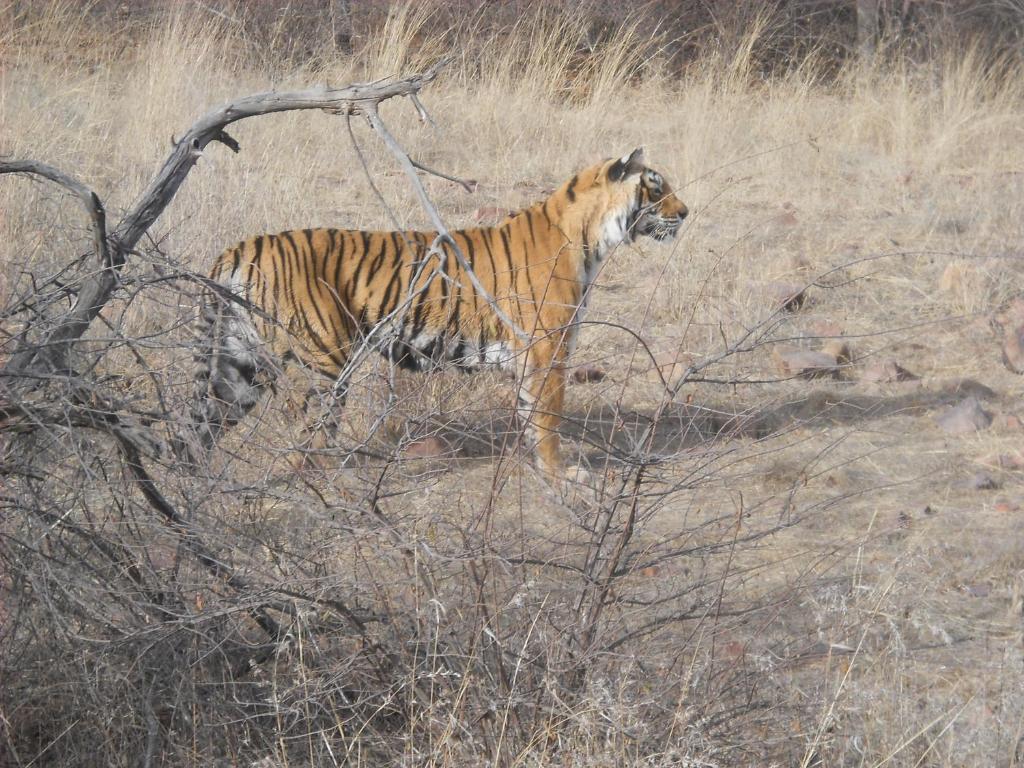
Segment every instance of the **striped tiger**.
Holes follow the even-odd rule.
[[[373,348],[399,366],[423,370],[450,364],[468,371],[501,367],[517,371],[517,410],[540,469],[552,479],[564,476],[558,429],[562,409],[566,359],[574,347],[589,288],[602,262],[616,246],[642,235],[660,240],[675,237],[688,211],[661,175],[645,165],[642,148],[619,159],[609,160],[577,173],[547,198],[506,218],[496,226],[453,231],[447,241],[428,231],[373,232],[324,228],[296,230],[253,237],[223,251],[209,274],[218,290],[207,290],[200,313],[193,423],[204,452],[208,452],[225,429],[239,422],[274,383],[283,361],[296,360],[334,383],[335,394],[343,405],[345,383],[354,359]]]

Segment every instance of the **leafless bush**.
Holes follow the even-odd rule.
[[[98,209],[90,194],[66,197],[51,182],[7,175],[0,180],[3,332],[0,558],[0,761],[16,765],[171,764],[739,764],[1008,763],[1017,743],[1021,700],[1015,686],[1021,594],[998,591],[1020,573],[1011,517],[986,540],[976,533],[990,510],[946,481],[989,440],[929,435],[932,409],[986,389],[970,382],[934,383],[937,375],[989,377],[987,349],[968,325],[1011,296],[1020,269],[1008,243],[1020,242],[1019,177],[1005,167],[1017,144],[1020,95],[959,56],[922,89],[902,70],[819,90],[813,73],[750,88],[751,61],[654,90],[659,65],[588,53],[585,31],[555,25],[537,55],[518,37],[484,57],[451,65],[461,82],[493,70],[476,91],[446,84],[435,129],[395,128],[417,154],[446,169],[489,147],[484,189],[466,203],[454,185],[442,209],[466,217],[483,194],[503,205],[541,189],[575,162],[639,131],[652,134],[699,205],[677,251],[624,249],[601,285],[581,354],[608,366],[608,379],[574,389],[566,440],[602,481],[594,494],[555,494],[522,461],[508,382],[482,377],[407,377],[370,358],[354,372],[349,406],[340,414],[327,397],[323,417],[340,421],[337,438],[296,466],[304,445],[292,397],[310,382],[287,381],[196,470],[164,450],[190,406],[191,326],[204,266],[226,232],[266,223],[241,211],[271,204],[297,223],[367,221],[354,195],[379,203],[337,169],[343,118],[299,113],[278,118],[270,173],[258,163],[266,134],[244,134],[237,158],[216,141],[159,226],[134,226],[135,242],[95,237]],[[194,102],[182,96],[176,66],[221,51],[220,27],[194,46],[147,43],[161,86],[112,103],[121,120],[82,105],[107,74],[96,51],[61,47],[75,31],[57,23],[10,77],[0,133],[19,156],[46,155],[82,179],[102,179],[110,234],[133,220],[129,191],[144,185],[172,130],[185,151],[183,113],[238,85],[215,68]],[[860,355],[902,354],[901,363],[932,378],[873,393],[852,380],[849,361],[812,382],[771,372],[774,343],[815,346],[835,332],[807,330],[817,313],[847,316]],[[416,55],[386,46],[354,76],[299,70],[301,82],[342,82],[404,69]],[[36,79],[68,77],[64,56],[91,63],[73,78],[74,104],[39,102]],[[809,302],[793,313],[751,289],[782,273]],[[946,261],[955,258],[975,275],[953,302],[932,290]],[[411,204],[383,150],[368,163],[386,197]],[[544,134],[501,118],[511,109],[539,116]],[[649,119],[617,131],[607,117],[642,108]],[[219,195],[211,186],[250,163],[264,172],[241,175]],[[412,23],[395,35],[415,46],[431,36]],[[386,116],[392,126],[415,111],[397,102]],[[151,108],[145,132],[124,120]],[[295,130],[319,118],[331,125],[319,134]],[[365,151],[376,135],[352,120]],[[459,130],[466,103],[483,115]],[[430,156],[440,136],[459,148]],[[292,155],[298,134],[315,138]]]
[[[677,392],[732,357],[756,351],[776,328],[777,315],[665,384],[663,403],[650,413],[630,413],[622,394],[572,427],[584,455],[604,472],[595,494],[560,496],[519,466],[516,425],[501,409],[456,407],[389,435],[387,428],[423,402],[417,391],[393,392],[393,376],[370,362],[354,383],[366,400],[345,413],[339,441],[297,466],[287,457],[298,448],[287,401],[273,400],[201,469],[177,462],[165,448],[187,408],[190,299],[203,279],[186,271],[154,241],[137,245],[208,143],[235,145],[224,124],[268,109],[317,107],[375,115],[374,100],[414,92],[432,75],[392,84],[241,99],[203,119],[179,140],[159,176],[109,235],[99,197],[64,174],[36,163],[3,163],[1,171],[34,173],[60,183],[80,197],[92,219],[91,253],[73,240],[54,239],[53,272],[34,276],[6,299],[3,385],[4,475],[3,696],[4,750],[13,764],[200,763],[230,755],[281,762],[376,762],[383,759],[456,764],[482,757],[508,765],[525,758],[573,763],[582,754],[658,760],[715,754],[721,737],[784,705],[740,651],[744,629],[792,592],[733,600],[731,585],[756,578],[760,566],[743,559],[769,535],[798,521],[796,484],[766,498],[745,499],[739,484],[747,469],[730,436],[770,434],[762,416],[678,405]],[[407,448],[431,434],[467,462],[480,455],[495,463],[489,484],[465,487],[436,461],[409,458]],[[421,511],[423,495],[448,493],[448,503]],[[58,267],[69,248],[87,253]],[[754,441],[753,453],[773,450],[770,442]]]

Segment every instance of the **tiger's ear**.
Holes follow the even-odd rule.
[[[608,178],[615,183],[633,175],[641,173],[645,169],[644,152],[643,147],[638,147],[632,153],[617,160],[608,168]]]

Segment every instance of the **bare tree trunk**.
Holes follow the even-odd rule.
[[[857,51],[858,59],[861,64],[868,64],[873,60],[876,52],[879,27],[879,0],[856,0],[857,22]]]

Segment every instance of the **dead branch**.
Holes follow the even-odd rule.
[[[246,118],[292,110],[318,109],[337,114],[376,114],[377,104],[395,97],[414,95],[434,78],[449,61],[446,57],[424,72],[404,78],[371,84],[354,84],[340,88],[321,87],[301,91],[260,93],[232,101],[204,115],[175,143],[171,154],[153,180],[108,238],[106,234],[103,208],[97,196],[74,179],[44,164],[32,161],[0,161],[0,173],[33,173],[55,181],[79,196],[86,205],[94,224],[96,251],[105,269],[87,279],[81,288],[74,306],[42,341],[20,351],[4,367],[9,374],[34,368],[64,369],[68,348],[81,336],[109,299],[117,284],[117,274],[126,261],[126,256],[165,210],[210,142],[221,142],[237,153],[240,145],[225,131],[228,126]]]
[[[101,270],[79,294],[76,304],[63,320],[60,327],[52,333],[43,346],[49,356],[49,368],[53,370],[65,370],[68,343],[81,335],[102,306],[102,302],[92,313],[88,310],[105,289],[107,296],[116,284],[116,272],[123,263],[123,252],[115,250],[112,255],[108,244],[105,209],[96,193],[72,177],[49,165],[34,161],[0,161],[0,173],[20,173],[41,176],[62,186],[81,200],[92,223],[94,252],[97,256]],[[40,348],[36,347],[17,354],[7,366],[12,371],[24,369]]]

